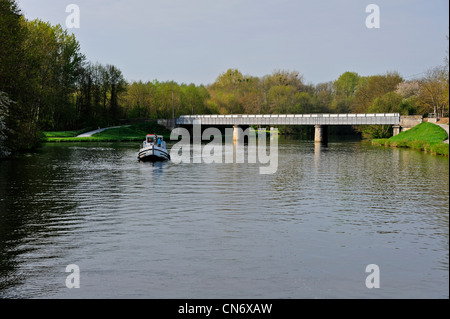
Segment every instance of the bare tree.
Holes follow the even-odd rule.
[[[427,71],[425,77],[419,81],[420,85],[419,102],[423,106],[423,111],[428,112],[432,111],[434,114],[438,114],[443,117],[448,110],[449,104],[449,92],[448,71],[445,66],[439,66],[431,69]]]

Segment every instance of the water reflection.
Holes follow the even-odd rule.
[[[449,176],[448,159],[408,150],[382,148],[359,142],[331,142],[326,146],[314,143],[280,138],[277,174],[259,175],[259,164],[243,163],[206,164],[162,162],[156,163],[139,163],[136,158],[139,144],[48,145],[38,154],[0,163],[0,297],[48,298],[55,297],[84,298],[120,298],[124,297],[165,298],[301,298],[448,297],[448,238]],[[370,263],[379,263],[383,276],[383,289],[373,292],[364,287],[365,266]],[[65,288],[65,266],[74,263],[79,265],[82,273],[81,289],[74,291]]]
[[[4,161],[0,165],[0,265],[0,297],[4,290],[16,287],[24,283],[27,277],[38,274],[47,266],[39,265],[40,260],[56,258],[61,256],[65,253],[57,247],[52,246],[55,238],[77,230],[77,226],[72,223],[73,219],[71,213],[77,205],[66,193],[67,188],[77,184],[76,179],[66,179],[66,171],[67,167],[64,161],[64,157],[70,156],[70,151],[58,155],[63,161],[55,165],[54,152],[29,155],[19,160]],[[37,267],[27,269],[27,264],[37,262]],[[27,276],[23,275],[26,268]],[[42,166],[41,163],[48,163]]]
[[[324,142],[325,143],[320,143],[316,142],[315,144],[314,142],[314,160],[315,168],[318,169],[321,165],[320,160],[321,162],[321,155],[326,151],[328,147],[328,143]]]

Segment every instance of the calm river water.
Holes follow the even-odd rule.
[[[139,163],[136,159],[139,143],[76,144],[46,144],[39,153],[29,154],[19,159],[0,162],[0,298],[449,298],[449,159],[411,150],[377,147],[361,142],[331,142],[326,146],[316,146],[310,142],[280,139],[278,172],[272,175],[259,175],[259,164],[209,164]],[[66,265],[77,264],[80,270],[80,289],[66,288]],[[376,263],[380,272],[380,288],[368,289],[366,267]]]

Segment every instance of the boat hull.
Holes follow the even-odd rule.
[[[167,150],[162,148],[156,147],[147,147],[149,148],[144,148],[139,151],[138,156],[138,160],[141,161],[153,161],[151,162],[159,161],[163,161],[170,160],[170,156],[167,151]]]

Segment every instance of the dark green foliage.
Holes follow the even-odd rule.
[[[11,101],[5,93],[0,91],[0,159],[1,159],[10,155],[10,151],[8,147],[6,145],[6,141],[8,137],[9,130],[6,124],[6,117],[8,116],[9,110],[10,107],[13,102]]]
[[[59,25],[53,26],[49,23],[40,20],[28,21],[22,16],[15,0],[0,0],[0,91],[4,92],[15,103],[8,106],[8,115],[4,120],[7,132],[6,146],[14,152],[33,148],[40,143],[40,131],[76,129],[99,125],[100,123],[111,124],[118,122],[123,114],[119,97],[126,89],[126,83],[119,69],[112,65],[100,66],[93,66],[85,61],[85,56],[81,53],[79,44],[74,35],[70,34]]]
[[[104,66],[100,64],[85,63],[80,71],[78,82],[78,90],[74,93],[75,105],[74,111],[76,120],[70,128],[73,129],[79,129],[85,127],[92,127],[114,125],[122,118],[124,112],[120,104],[120,95],[126,91],[127,85],[120,70],[116,67],[112,65],[108,65]]]

